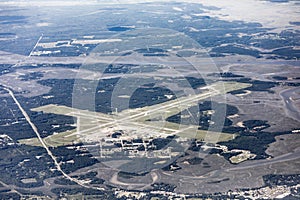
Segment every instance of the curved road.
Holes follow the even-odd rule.
[[[300,97],[300,88],[296,87],[297,88],[293,88],[285,90],[280,93],[280,95],[284,101],[285,105],[286,105],[287,111],[289,115],[290,116],[295,119],[299,121],[300,121],[300,109],[295,106],[295,102],[290,98],[296,95],[294,94],[297,92],[298,92]],[[299,96],[298,98],[300,98]]]

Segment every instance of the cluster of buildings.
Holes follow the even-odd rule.
[[[140,158],[145,157],[150,158],[154,158],[171,159],[171,157],[179,154],[179,152],[174,151],[173,147],[168,145],[172,139],[166,137],[161,135],[156,137],[160,139],[161,144],[156,144],[160,142],[158,141],[154,142],[155,138],[149,135],[148,137],[143,138],[139,138],[136,136],[130,136],[126,135],[123,131],[117,131],[107,137],[103,138],[99,141],[99,154],[100,158],[111,158],[117,156],[115,155],[125,156],[129,158]]]

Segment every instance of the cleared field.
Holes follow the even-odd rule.
[[[77,135],[73,133],[76,133],[76,129],[74,130],[68,131],[60,133],[54,134],[43,139],[45,143],[48,147],[54,147],[63,146],[79,142]],[[29,139],[19,140],[20,143],[32,146],[42,146],[42,145],[37,138],[31,138]]]
[[[236,156],[232,156],[230,159],[231,163],[237,164],[252,158],[255,158],[256,155],[255,154],[251,154],[250,152],[245,151],[240,154]]]

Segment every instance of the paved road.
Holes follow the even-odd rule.
[[[104,188],[92,187],[85,185],[79,180],[75,179],[71,177],[62,170],[60,164],[58,163],[56,158],[49,149],[43,140],[39,133],[37,128],[30,118],[26,111],[25,111],[15,96],[12,90],[5,86],[1,85],[0,85],[3,89],[7,91],[14,101],[22,113],[26,120],[29,124],[36,135],[38,139],[42,145],[42,147],[46,150],[48,155],[50,156],[54,163],[58,171],[61,172],[64,177],[73,182],[77,183],[77,184],[86,188],[89,188],[101,190],[105,190]]]

